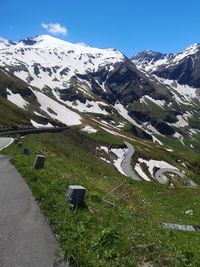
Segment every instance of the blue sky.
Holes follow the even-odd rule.
[[[46,34],[48,30],[54,31],[54,36],[72,42],[83,42],[89,45],[99,47],[112,47],[117,49],[129,56],[146,49],[150,49],[162,52],[176,52],[195,42],[200,42],[200,0],[139,0],[59,0],[55,1],[51,0],[34,0],[30,1],[20,0],[0,0],[0,8],[1,12],[0,21],[0,35],[6,38],[17,41],[17,40],[32,36],[33,37],[40,34]]]

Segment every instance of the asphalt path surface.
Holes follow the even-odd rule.
[[[55,253],[59,250],[59,246],[53,235],[51,230],[32,195],[30,190],[23,179],[10,162],[9,157],[0,154],[0,267],[43,267],[62,266],[60,265],[55,265]],[[11,142],[11,138],[0,138],[0,150]]]
[[[13,139],[11,138],[4,137],[6,138],[0,138],[0,151],[4,148],[6,147],[13,142]]]
[[[157,171],[156,170],[155,176],[154,174],[156,180],[160,183],[162,184],[166,184],[168,182],[168,178],[167,178],[163,175],[166,173],[173,173],[181,177],[182,178],[186,177],[185,176],[185,174],[177,170],[168,168],[162,168]],[[191,179],[187,179],[188,186],[194,187],[197,186],[196,183],[194,183]]]
[[[168,180],[168,179],[163,176],[166,173],[173,173],[183,178],[185,175],[181,172],[177,170],[168,168],[162,168],[155,172],[155,175],[154,175],[157,181],[162,184],[166,184]]]
[[[123,171],[126,175],[134,180],[139,181],[143,180],[133,171],[131,164],[131,160],[135,153],[135,150],[133,146],[129,143],[125,141],[124,142],[128,149],[128,151],[125,156],[124,159],[121,164],[121,167]]]

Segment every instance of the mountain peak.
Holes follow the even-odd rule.
[[[33,38],[34,37],[29,37],[25,39],[19,41],[18,44],[20,45],[24,44],[23,45],[31,46],[33,45],[42,46],[55,46],[66,45],[67,42],[63,40],[53,37],[49,35],[37,35],[37,36]]]
[[[0,45],[7,46],[9,46],[15,44],[15,43],[5,38],[0,36]]]
[[[162,53],[151,50],[145,50],[143,51],[138,53],[132,57],[132,59],[145,58],[151,58],[151,59],[155,58],[159,58],[163,56],[163,55]]]
[[[66,41],[62,39],[57,38],[47,34],[45,35],[38,35],[35,37],[29,37],[25,39],[19,41],[18,44],[30,45],[34,45],[43,47],[66,47],[73,46],[90,47],[86,44],[81,42],[77,43],[73,43]]]
[[[38,48],[44,50],[53,50],[55,49],[61,52],[65,51],[65,52],[69,53],[70,52],[74,53],[78,55],[83,54],[88,54],[95,55],[99,54],[104,55],[105,58],[111,58],[111,57],[120,59],[124,58],[124,55],[116,49],[110,48],[97,48],[89,46],[84,43],[73,43],[48,35],[39,35],[34,38],[27,38],[18,42],[17,45],[18,48],[23,48],[28,46],[32,46],[32,48]]]
[[[57,41],[63,42],[67,42],[59,38],[57,38],[47,34],[43,34],[45,35],[38,35],[34,38],[33,39],[38,42],[48,41],[55,42],[59,42]]]
[[[199,43],[195,43],[187,47],[183,50],[183,53],[185,53],[189,55],[194,54],[200,50],[200,44]]]

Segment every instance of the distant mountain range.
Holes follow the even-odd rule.
[[[195,44],[188,47],[183,51],[177,54],[164,54],[153,51],[145,51],[137,54],[136,56],[132,57],[132,61],[138,68],[146,71],[150,73],[166,79],[175,80],[184,85],[186,84],[196,88],[200,88],[200,76],[199,72],[200,66],[200,44]]]
[[[200,129],[200,44],[194,44],[178,54],[164,54],[152,51],[145,51],[137,54],[130,59],[115,49],[103,49],[95,48],[82,44],[74,44],[46,35],[42,35],[35,38],[27,38],[16,43],[0,37],[0,103],[1,107],[0,116],[1,127],[16,126],[33,126],[37,127],[51,125],[84,125],[90,122],[95,123],[97,128],[120,132],[128,131],[135,135],[153,140],[161,143],[167,137],[177,139],[184,144],[187,138],[199,141]]]

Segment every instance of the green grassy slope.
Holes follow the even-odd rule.
[[[100,160],[94,156],[95,147],[100,144],[105,145],[110,144],[111,138],[109,134],[90,136],[75,129],[71,129],[62,134],[43,134],[28,136],[23,139],[24,146],[28,147],[31,152],[30,156],[22,156],[22,151],[13,144],[5,152],[14,156],[12,161],[28,183],[35,197],[56,233],[61,244],[64,256],[70,260],[72,266],[131,266],[141,266],[146,262],[150,262],[155,266],[198,266],[200,259],[199,251],[200,237],[198,233],[185,233],[162,230],[158,225],[162,221],[198,224],[199,220],[198,207],[200,203],[199,198],[199,187],[193,190],[186,188],[170,190],[167,186],[162,186],[152,182],[136,182],[118,173],[114,167]],[[66,202],[67,187],[71,184],[81,184],[87,188],[86,201],[86,206],[81,209],[70,210]],[[41,170],[33,170],[32,165],[36,154],[42,154],[46,156],[45,168]],[[195,210],[192,218],[183,212],[190,208]],[[151,143],[144,144],[137,142],[137,148],[143,149],[148,147]],[[120,144],[120,139],[114,141]]]
[[[62,126],[62,124],[52,119],[45,116],[41,116],[34,114],[35,111],[43,113],[40,109],[40,105],[38,102],[36,97],[32,91],[29,85],[20,79],[13,75],[7,72],[0,69],[0,128],[14,127],[33,127],[30,120],[32,119],[36,122],[42,124],[48,124],[49,121],[53,125],[58,126]],[[26,108],[19,108],[19,107],[6,99],[8,94],[7,89],[11,90],[13,94],[20,94],[27,103]]]
[[[0,127],[10,127],[8,126],[16,127],[20,125],[23,126],[27,126],[31,125],[28,114],[26,114],[23,110],[19,108],[15,105],[5,99],[4,97],[0,96]]]

